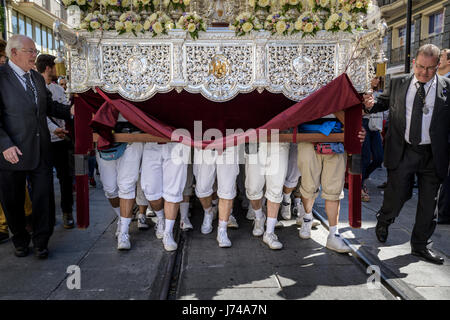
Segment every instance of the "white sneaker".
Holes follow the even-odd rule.
[[[118,238],[118,242],[117,249],[120,250],[128,250],[131,248],[131,244],[129,238],[129,234],[127,233],[119,233]]]
[[[283,228],[284,226],[282,222],[278,220],[275,226],[275,229]]]
[[[288,203],[283,201],[281,204],[281,214],[282,218],[286,220],[290,220],[292,216],[291,213],[291,203]]]
[[[138,217],[137,221],[137,225],[139,230],[145,230],[149,228],[149,225],[147,224],[146,217],[144,214],[139,214]]]
[[[326,247],[331,250],[341,253],[348,253],[352,251],[348,245],[343,241],[343,240],[338,233],[334,235],[329,235],[327,239]]]
[[[212,232],[213,228],[212,224],[213,220],[213,213],[204,213],[204,217],[203,222],[201,228],[201,233],[204,234],[208,234]]]
[[[249,206],[246,216],[246,219],[250,220],[254,220],[255,218],[255,212],[251,206]]]
[[[304,217],[303,218],[303,222],[299,232],[299,237],[303,239],[310,239],[311,237],[312,219],[311,220]]]
[[[253,232],[252,232],[254,236],[258,237],[264,234],[264,227],[266,219],[266,217],[264,214],[263,217],[260,219],[259,219],[255,217],[254,221],[254,225]]]
[[[273,233],[269,233],[265,232],[263,236],[263,242],[268,245],[270,249],[277,250],[282,249],[283,245],[282,244],[278,239],[277,235]]]
[[[228,228],[232,228],[236,229],[240,227],[239,226],[234,216],[231,214],[229,218],[227,226]]]
[[[156,236],[157,239],[162,239],[164,235],[165,223],[165,219],[163,218],[161,219],[157,219],[157,222],[155,226]]]
[[[146,211],[146,217],[149,218],[156,216],[155,212],[149,207],[148,207]]]
[[[115,235],[115,236],[117,239],[120,233],[121,220],[119,216],[118,218],[117,225]]]
[[[220,229],[219,227],[216,240],[217,239],[219,246],[220,247],[224,248],[231,247],[232,244],[228,237],[226,229]]]
[[[164,233],[162,242],[163,240],[164,249],[167,251],[175,251],[177,248],[177,243],[175,242],[171,233]]]
[[[188,217],[184,218],[180,218],[180,229],[183,231],[192,230],[193,228],[193,226],[190,221]]]

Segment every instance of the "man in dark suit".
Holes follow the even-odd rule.
[[[9,227],[13,235],[12,240],[15,247],[15,255],[19,257],[27,256],[30,237],[25,228],[24,202],[25,196],[25,182],[27,175],[31,182],[32,193],[33,227],[32,239],[36,256],[40,258],[48,258],[48,242],[53,230],[55,219],[55,208],[53,192],[53,178],[51,168],[50,143],[50,136],[47,124],[47,115],[69,120],[71,116],[70,107],[54,102],[42,76],[37,72],[33,70],[38,52],[32,39],[17,34],[9,39],[6,49],[9,61],[0,68],[0,201],[5,213]]]
[[[442,264],[444,260],[429,249],[430,239],[436,227],[436,198],[441,183],[447,175],[449,160],[449,146],[448,139],[450,124],[450,110],[449,106],[450,80],[436,75],[439,63],[440,49],[432,44],[423,46],[419,49],[413,62],[414,68],[414,74],[401,76],[391,79],[389,89],[379,96],[375,104],[372,95],[365,95],[364,105],[369,113],[390,110],[389,119],[390,127],[386,137],[384,163],[388,171],[388,182],[384,194],[383,205],[377,215],[376,236],[380,242],[386,242],[388,235],[388,228],[399,214],[405,202],[411,198],[415,175],[418,176],[419,196],[416,217],[411,239],[412,254],[437,264]]]

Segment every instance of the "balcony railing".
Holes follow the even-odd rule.
[[[420,41],[420,46],[424,45],[425,44],[433,44],[442,49],[443,47],[443,33],[440,33],[421,40]]]

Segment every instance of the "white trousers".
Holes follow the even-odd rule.
[[[135,199],[136,195],[136,184],[138,180],[143,150],[143,143],[137,142],[128,144],[126,149],[120,159],[108,161],[102,159],[96,150],[96,156],[99,169],[101,182],[102,182],[105,195],[108,199],[116,198],[118,197],[124,199]]]
[[[195,149],[194,154],[193,174],[195,175],[196,183],[195,192],[198,198],[203,198],[211,196],[214,191],[214,185],[217,176],[217,194],[219,198],[230,200],[234,199],[236,195],[236,179],[239,173],[238,156],[238,147],[230,147],[225,149],[223,153],[219,155],[217,151],[213,150],[207,150]]]
[[[286,177],[284,184],[287,188],[295,188],[301,175],[298,165],[297,159],[298,157],[298,149],[297,144],[293,143],[290,143],[289,150],[289,155],[287,172]]]
[[[260,200],[263,196],[264,184],[266,187],[265,197],[270,201],[274,203],[282,203],[282,192],[288,166],[289,148],[289,143],[260,143],[258,152],[250,155],[246,155],[246,165],[245,163],[246,172],[245,185],[247,198],[250,200]]]
[[[152,143],[146,143],[144,147],[142,165],[141,182],[141,186],[147,200],[154,201],[163,198],[168,202],[177,203],[183,201],[183,191],[186,185],[187,173],[187,169],[190,153],[190,147],[184,145],[179,143],[168,143],[164,144]]]

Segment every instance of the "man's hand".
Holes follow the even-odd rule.
[[[374,106],[375,102],[374,98],[372,94],[364,94],[363,96],[364,100],[363,103],[366,108],[367,109],[369,110]]]
[[[362,128],[361,131],[358,132],[358,138],[359,138],[361,143],[363,143],[365,139],[366,136],[366,132],[364,128]]]
[[[56,128],[53,133],[61,139],[64,139],[65,135],[69,133],[68,131],[62,128]]]
[[[73,117],[75,114],[74,105],[72,105],[70,109],[70,112]]]
[[[18,147],[14,146],[3,151],[3,155],[6,161],[11,162],[9,163],[15,164],[19,162],[19,155],[22,155],[22,153]]]

